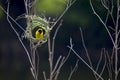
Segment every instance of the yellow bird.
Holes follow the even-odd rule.
[[[36,39],[42,39],[44,36],[43,29],[42,28],[38,28],[40,29],[36,30],[35,35]]]

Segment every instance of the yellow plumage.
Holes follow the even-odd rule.
[[[44,31],[40,28],[36,31],[35,35],[36,39],[42,39],[44,35],[43,32]]]

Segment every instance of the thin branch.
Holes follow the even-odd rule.
[[[106,63],[106,60],[105,61],[100,74],[102,76],[103,73],[105,69],[107,61]],[[104,58],[106,59],[106,57]]]
[[[37,58],[37,60],[36,64],[37,62],[36,67],[36,73],[37,79],[38,77],[39,73],[38,75],[39,71],[39,55],[37,51],[37,46],[35,50]]]
[[[60,63],[60,64],[54,73],[55,77],[54,80],[57,80],[57,78],[60,72],[61,67],[63,66],[68,59],[70,55],[71,51],[71,49],[69,49],[68,55],[65,57],[63,57]],[[73,42],[71,40],[70,38],[70,42]]]
[[[58,25],[56,30],[55,31],[52,41],[52,48],[51,52],[52,56],[51,59],[53,64],[54,51],[55,43],[56,36],[58,32],[58,31],[62,24],[62,19],[59,25]]]
[[[106,60],[106,54],[105,56],[105,61],[101,71],[100,73],[101,77],[105,69],[107,61]],[[99,79],[100,78],[96,79],[99,80]],[[105,54],[105,51],[104,52]]]
[[[67,57],[63,57],[60,63],[60,64],[54,73],[55,75],[56,73],[56,75],[54,80],[57,80],[57,76],[58,76],[61,68],[65,63],[68,59],[70,55],[71,51],[71,49],[70,49],[68,54]]]
[[[52,72],[53,76],[55,73],[55,72],[57,69],[62,58],[62,56],[58,56],[60,57],[58,58],[54,68]]]
[[[55,71],[59,71],[62,66],[63,63],[64,63],[64,58],[62,59],[63,60],[63,62],[61,61],[61,64],[58,66],[58,63],[59,63],[61,58],[59,57],[59,59],[57,61],[56,65],[55,66],[53,70],[54,45],[55,46],[55,39],[58,32],[58,31],[61,25],[62,25],[62,20],[58,26],[54,34],[52,41],[52,43],[51,43],[50,33],[48,38],[49,64],[50,64],[50,80],[52,80],[53,77],[53,73],[55,73]],[[61,14],[61,16],[55,21],[55,23],[51,26],[51,31],[55,25],[57,24],[57,23],[66,12],[68,10],[68,8],[70,8],[70,6],[74,3],[75,0],[71,4],[67,5],[66,9],[64,10],[64,12]],[[55,79],[57,79],[58,72],[57,73],[55,77]],[[57,68],[57,67],[59,67]],[[50,20],[50,19],[49,20]]]
[[[92,68],[94,67],[92,67],[80,56],[78,54],[73,48],[72,38],[71,40],[70,38],[70,46],[67,46],[79,59],[90,69],[92,70],[94,74],[98,76],[101,80],[105,80]]]
[[[29,0],[24,0],[24,2],[26,14],[28,14],[27,2]]]
[[[31,59],[33,64],[33,68],[32,68],[34,76],[34,79],[37,80],[38,80],[38,76],[39,64],[39,56],[37,52],[35,51],[37,51],[37,47],[35,47],[33,42],[31,40],[30,43],[31,47],[30,45],[31,53]],[[36,60],[36,55],[37,57],[37,63]]]
[[[103,21],[101,18],[96,12],[92,4],[92,2],[93,1],[89,0],[90,4],[91,7],[93,12],[98,18],[102,24],[103,24],[109,35],[114,47],[116,47],[115,43],[111,34],[108,28],[107,27],[107,26]]]
[[[99,60],[97,63],[96,72],[98,71],[99,67],[103,57],[103,51],[102,49],[101,54]]]
[[[71,71],[70,74],[68,78],[68,80],[71,80],[71,78],[73,74],[77,69],[78,68],[78,64],[79,60],[78,61],[77,59],[76,64],[73,69],[71,67]]]
[[[113,15],[112,16],[114,6],[113,5],[113,0],[111,0],[111,5],[112,7],[110,11],[109,6],[107,6],[107,1],[106,3],[107,0],[101,0],[101,3],[103,7],[107,10],[107,14],[105,22],[105,25],[107,23],[109,15],[109,13],[111,17],[114,24],[115,26],[115,21]],[[108,1],[108,2],[109,2],[110,1]]]
[[[118,70],[118,75],[120,72],[120,67]]]
[[[11,3],[8,3],[7,12],[3,9],[7,15],[7,19],[11,27],[16,34],[19,40],[25,51],[26,52],[31,65],[33,68],[33,66],[29,53],[27,49],[22,41],[22,40],[19,35],[15,28],[13,26],[9,19],[9,18],[13,21],[15,21],[15,23],[19,24],[11,17],[9,15],[9,4]],[[1,6],[0,5],[0,7],[1,7]]]
[[[110,26],[107,27],[114,31],[116,30]]]
[[[119,37],[118,32],[119,20],[119,13],[120,9],[119,11],[120,4],[119,6],[119,0],[117,0],[117,11],[116,18],[117,16],[116,20],[115,33],[115,47],[116,45],[115,50],[115,66],[114,64],[115,70],[115,80],[117,80],[118,76],[118,35]]]
[[[0,7],[4,12],[7,16],[9,18],[22,30],[25,31],[22,27],[21,25],[20,25],[9,15],[8,10],[7,8],[7,11],[4,10],[0,4]],[[11,3],[8,3],[8,9],[10,4]]]
[[[104,8],[108,10],[109,10],[109,7],[107,3],[107,0],[101,0],[101,2]]]
[[[30,68],[32,75],[34,79],[36,78],[35,75],[33,68]]]
[[[47,80],[46,74],[47,73],[43,72],[44,80]]]
[[[63,66],[65,58],[66,57],[63,57],[58,68],[55,73],[56,74],[54,80],[57,80],[59,74],[62,66]]]
[[[92,67],[93,67],[92,64],[89,54],[84,41],[82,29],[80,27],[80,33],[82,41],[82,44],[85,50],[85,52],[87,56],[89,62],[91,66]]]
[[[92,67],[80,56],[78,54],[71,46],[73,45],[71,45],[67,47],[70,48],[73,52],[84,64],[90,69],[102,80],[104,80]]]
[[[82,44],[85,50],[85,52],[87,56],[87,58],[91,67],[93,68],[93,67],[89,54],[84,41],[83,33],[81,27],[80,29],[80,33],[82,41]],[[97,80],[97,77],[93,71],[93,73],[94,75]]]
[[[30,55],[22,40],[20,37],[20,36],[17,31],[13,26],[13,25],[9,19],[9,18],[14,22],[20,27],[21,27],[9,14],[9,5],[10,3],[8,1],[8,5],[6,13],[7,11],[6,15],[7,13],[7,18],[8,22],[13,30],[16,34],[19,40],[27,54],[29,60],[31,65],[31,68],[30,69],[33,76],[35,80],[38,80],[38,72],[37,74],[38,70],[37,72],[38,68],[37,70],[36,68],[35,58],[36,48],[32,47],[31,49],[31,53],[33,53],[33,56],[30,57]],[[32,43],[32,45],[33,45],[33,44]],[[37,65],[38,67],[38,64]]]
[[[111,62],[113,59],[113,52],[111,57],[110,57],[107,51],[106,53],[106,57],[108,60],[107,64],[108,63],[107,67],[110,80],[112,80],[113,77],[112,72],[112,62]]]

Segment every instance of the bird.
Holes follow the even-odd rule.
[[[42,39],[44,37],[44,33],[42,28],[38,28],[35,33],[35,38],[38,39]]]

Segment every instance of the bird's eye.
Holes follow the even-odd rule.
[[[40,33],[40,35],[43,31],[41,29],[37,31]]]

